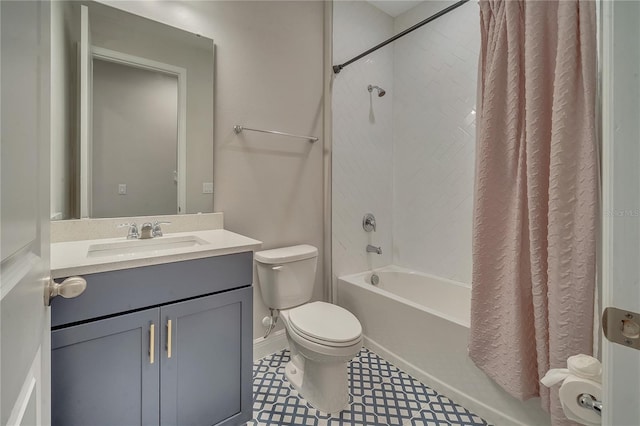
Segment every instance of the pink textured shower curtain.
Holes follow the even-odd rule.
[[[593,307],[594,299],[598,174],[595,126],[596,54],[595,4],[591,1],[480,0],[482,33],[477,116],[477,146],[473,244],[473,274],[470,355],[476,364],[513,396],[524,399],[540,395],[544,408],[550,411],[555,425],[569,424],[562,413],[556,388],[550,392],[538,383],[549,368],[564,367],[568,356],[592,352]]]

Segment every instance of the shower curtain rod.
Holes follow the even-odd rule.
[[[469,1],[470,0],[461,0],[442,10],[407,29],[384,41],[353,58],[339,65],[334,65],[333,68],[334,73],[337,74],[345,67],[394,41],[432,21],[442,16]]]

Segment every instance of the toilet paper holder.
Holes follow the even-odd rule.
[[[583,393],[579,395],[577,399],[580,406],[591,410],[595,412],[599,415],[601,415],[602,409],[602,402],[597,400],[594,396],[586,393]]]

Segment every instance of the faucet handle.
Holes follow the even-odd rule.
[[[138,228],[136,223],[123,223],[116,226],[119,228],[127,227],[128,229],[127,239],[138,239],[139,235]]]
[[[375,217],[372,213],[368,213],[364,215],[362,224],[363,228],[366,232],[376,231],[376,221]]]
[[[155,221],[153,224],[153,228],[152,232],[154,237],[159,237],[163,236],[163,232],[160,225],[168,225],[172,223],[169,221]]]

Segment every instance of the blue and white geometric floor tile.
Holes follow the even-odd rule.
[[[350,401],[349,409],[332,416],[314,409],[290,387],[284,375],[284,367],[290,359],[289,351],[285,350],[256,361],[253,368],[254,419],[246,424],[251,426],[274,425],[283,426],[294,425],[298,426],[377,425],[402,426],[406,425],[417,426],[489,426],[483,419],[426,386],[372,352],[363,348],[355,359],[351,361],[349,367]]]

